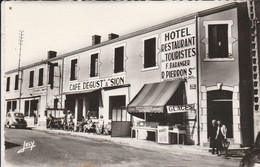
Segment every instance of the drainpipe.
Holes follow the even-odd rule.
[[[64,67],[64,58],[62,58],[62,64],[61,68],[63,69],[59,70],[60,72],[60,89],[61,89],[59,93],[60,93],[61,97],[61,109],[63,109],[63,81]]]
[[[200,74],[199,71],[200,71],[199,68],[199,61],[200,61],[198,53],[199,53],[198,44],[199,40],[198,39],[199,36],[198,35],[199,24],[198,23],[198,14],[195,14],[195,20],[196,36],[196,64],[197,68],[196,66],[197,78],[197,130],[198,144],[196,145],[200,145],[200,114],[199,110],[200,112],[200,106],[199,104],[200,100],[199,102],[200,95],[199,95],[200,93],[199,88],[200,90],[199,74]]]

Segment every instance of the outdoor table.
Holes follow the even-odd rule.
[[[184,143],[184,136],[186,133],[186,131],[185,130],[181,130],[177,128],[172,129],[174,130],[169,130],[169,133],[176,133],[177,135],[177,144],[179,144],[179,135],[182,134],[183,136],[183,145]]]

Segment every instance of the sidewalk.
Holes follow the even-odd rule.
[[[212,155],[209,151],[210,149],[205,147],[194,145],[177,145],[159,144],[153,141],[145,140],[138,140],[135,138],[131,139],[130,137],[112,137],[109,135],[99,135],[91,133],[75,132],[61,130],[53,129],[51,130],[44,127],[32,127],[32,130],[41,131],[47,133],[56,134],[60,134],[74,136],[81,137],[98,140],[104,141],[111,142],[124,145],[142,149],[155,150],[162,150],[174,153],[174,154],[187,155],[197,156],[202,157],[200,156],[206,157],[204,156],[213,157],[217,157],[216,155]],[[232,154],[227,158],[236,159],[238,158],[241,159],[241,154]]]

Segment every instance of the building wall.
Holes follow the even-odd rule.
[[[25,113],[25,101],[30,101],[34,100],[38,100],[37,111],[38,122],[37,125],[40,126],[45,126],[46,124],[46,111],[45,113],[46,108],[53,108],[53,102],[56,95],[59,95],[56,97],[60,98],[60,92],[58,87],[60,78],[59,77],[61,71],[59,71],[58,66],[55,70],[54,85],[54,89],[50,89],[50,85],[48,83],[48,75],[49,71],[48,66],[46,63],[38,63],[37,65],[22,69],[22,79],[21,104],[21,108],[20,112]],[[16,71],[6,74],[5,81],[6,83],[6,78],[10,76],[11,77],[10,84],[10,91],[6,92],[5,93],[5,97],[6,103],[13,100],[14,98],[17,102],[17,111],[19,111],[19,103],[20,81],[18,90],[14,90],[15,80],[15,75],[19,73]],[[25,118],[27,122],[28,126],[35,126],[34,121],[34,117],[29,115],[25,117]],[[43,85],[41,86],[38,85],[39,79],[39,68],[43,68]],[[30,71],[34,71],[33,87],[29,88],[30,76]],[[58,61],[55,62],[59,62],[59,66],[63,65],[61,60]]]
[[[131,38],[107,45],[90,50],[80,53],[69,56],[64,59],[64,93],[73,94],[69,89],[71,83],[78,83],[84,81],[91,81],[97,79],[107,78],[111,78],[119,76],[125,76],[125,84],[130,84],[130,87],[128,88],[117,89],[108,91],[104,91],[103,98],[103,102],[104,106],[99,108],[99,114],[103,114],[105,123],[110,121],[108,117],[109,109],[109,95],[126,95],[126,105],[133,99],[145,84],[149,83],[162,82],[161,73],[161,58],[162,54],[160,54],[162,33],[189,25],[194,24],[195,26],[195,19],[193,19],[188,21],[184,21],[179,23],[147,33],[144,33]],[[143,64],[144,50],[143,52],[144,42],[145,39],[154,38],[152,37],[156,37],[157,43],[156,49],[157,57],[157,62],[155,67],[144,69]],[[197,130],[197,122],[196,117],[197,111],[191,112],[186,115],[187,120],[187,134],[188,142],[192,144],[198,143]],[[125,50],[125,72],[118,74],[114,74],[113,70],[114,62],[114,49],[119,46],[124,46]],[[197,78],[192,78],[187,80],[186,89],[188,95],[187,100],[189,104],[195,104],[197,110],[197,89],[191,89],[190,86],[197,84]],[[99,76],[94,79],[89,77],[90,69],[90,56],[95,53],[99,53]],[[76,58],[78,59],[78,79],[74,81],[70,81],[71,60]],[[78,93],[88,93],[88,89],[84,91],[74,91],[74,95]],[[134,123],[139,119],[133,118]]]
[[[199,35],[200,41],[199,50],[200,60],[199,58],[200,78],[200,96],[201,102],[200,106],[201,114],[200,120],[201,130],[201,142],[203,143],[207,142],[207,124],[208,126],[207,117],[208,113],[207,100],[207,94],[209,91],[220,90],[232,91],[233,132],[233,143],[242,143],[242,138],[243,132],[241,135],[241,121],[249,123],[247,119],[250,115],[250,110],[245,109],[251,104],[247,99],[251,99],[251,95],[250,92],[246,92],[242,82],[241,78],[250,82],[251,81],[250,74],[250,66],[243,66],[243,65],[248,65],[250,58],[245,58],[249,56],[247,44],[248,38],[248,34],[245,34],[247,25],[245,24],[239,24],[238,22],[246,19],[245,14],[240,19],[242,20],[238,20],[238,13],[244,12],[245,7],[241,8],[236,8],[210,15],[199,18]],[[231,24],[231,36],[229,36],[229,43],[232,47],[229,53],[232,51],[232,57],[228,60],[206,60],[206,50],[207,44],[206,33],[206,29],[205,23],[210,21],[214,24],[218,24],[225,23]],[[244,119],[240,117],[240,116],[243,111],[247,115],[244,115]],[[238,30],[240,26],[240,35],[239,36]],[[243,93],[243,97],[241,99],[241,93]],[[242,109],[240,104],[244,107]],[[239,87],[243,85],[243,88]],[[243,61],[242,63],[239,61]]]

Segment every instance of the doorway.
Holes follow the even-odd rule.
[[[83,99],[78,99],[78,108],[77,117],[77,121],[83,121]]]
[[[111,119],[112,124],[112,128],[111,137],[130,137],[131,117],[129,113],[127,113],[126,106],[125,108],[126,102],[125,103],[126,98],[124,94],[123,96],[110,96],[109,99],[109,119]]]
[[[227,138],[233,138],[233,120],[232,101],[232,96],[233,92],[229,91],[221,90],[216,90],[214,91],[209,91],[207,94],[207,118],[208,132],[208,136],[209,138],[209,133],[211,126],[212,123],[211,123],[213,119],[220,120],[221,120],[222,124],[224,124],[227,128]]]

